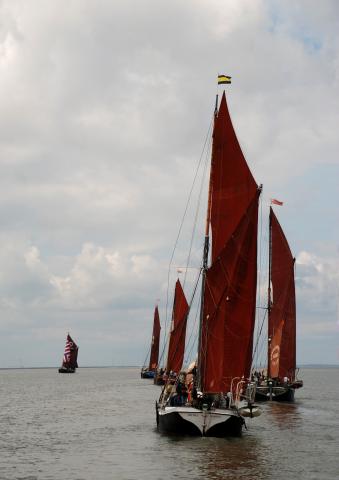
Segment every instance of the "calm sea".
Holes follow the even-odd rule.
[[[339,369],[303,369],[299,376],[304,379],[305,387],[297,392],[295,404],[266,403],[263,415],[248,422],[248,429],[241,438],[231,439],[172,437],[159,434],[155,427],[155,402],[161,389],[148,380],[141,380],[137,368],[80,368],[75,375],[60,375],[53,369],[0,370],[0,479],[41,480],[97,480],[116,479],[121,480],[166,479],[258,479],[339,480]]]

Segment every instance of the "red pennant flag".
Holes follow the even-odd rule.
[[[276,199],[271,199],[271,204],[273,204],[281,206],[283,205],[283,202],[280,201]]]

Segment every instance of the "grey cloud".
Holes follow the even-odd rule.
[[[0,222],[2,229],[2,251],[0,268],[1,344],[12,336],[26,349],[27,363],[43,365],[47,357],[33,354],[36,338],[46,337],[56,350],[69,327],[87,347],[81,349],[84,362],[96,362],[95,350],[102,349],[108,353],[99,362],[110,361],[111,350],[117,348],[116,361],[132,357],[138,362],[147,346],[154,300],[161,297],[162,318],[164,314],[168,263],[195,169],[212,118],[216,74],[225,69],[234,79],[227,97],[234,125],[256,180],[264,183],[266,198],[282,195],[285,205],[280,217],[297,255],[303,250],[323,259],[325,242],[337,245],[338,227],[332,227],[330,233],[312,227],[315,220],[308,212],[317,207],[327,187],[335,201],[339,197],[332,181],[338,164],[338,41],[335,17],[337,2],[297,2],[295,7],[278,1],[274,12],[270,2],[238,0],[204,2],[112,1],[35,2],[34,10],[23,0],[1,2],[0,53]],[[312,304],[315,311],[326,307],[312,303],[321,281],[326,284],[326,272],[318,272],[311,264],[299,272],[300,316]],[[177,265],[185,264],[194,214],[193,204],[172,267],[171,280],[175,281]],[[193,265],[198,268],[202,235],[194,244]],[[323,176],[318,196],[308,195],[321,170]],[[120,271],[114,275],[108,259],[118,254]],[[203,233],[204,206],[201,208],[197,233]],[[121,346],[123,335],[130,340],[134,353]],[[300,196],[307,197],[307,205],[299,206]],[[319,48],[310,48],[311,39],[319,43]],[[91,343],[95,331],[101,339]],[[33,263],[27,265],[29,252]],[[326,171],[325,163],[334,168]]]

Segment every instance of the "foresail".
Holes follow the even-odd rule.
[[[167,363],[166,368],[168,372],[172,370],[172,371],[177,373],[181,370],[184,358],[187,318],[189,307],[179,279],[177,280],[175,288],[174,302],[173,306],[172,323],[170,335]]]
[[[159,349],[160,335],[161,328],[158,307],[157,305],[155,308],[154,314],[154,318],[152,336],[151,350],[150,355],[149,370],[154,370],[157,368],[158,364]]]
[[[270,341],[268,356],[269,374],[272,378],[279,377],[282,381],[283,377],[294,378],[296,365],[296,312],[295,293],[294,270],[294,259],[283,231],[271,207],[270,212],[271,244],[271,281],[273,289],[273,297],[270,304],[268,333]],[[280,345],[274,340],[277,335],[278,328],[281,328],[281,336]],[[271,361],[279,357],[279,369],[274,368],[274,362]]]
[[[211,172],[211,193],[212,197],[211,206],[212,252],[212,263],[215,260],[236,228],[244,214],[247,210],[258,188],[256,183],[250,171],[241,149],[233,128],[226,101],[225,93],[223,93],[218,113],[215,119],[213,137]]]
[[[250,372],[256,307],[257,253],[258,200],[261,190],[256,190],[251,202],[237,227],[209,269],[206,274],[202,328],[201,349],[201,367],[202,387],[204,392],[221,392],[230,391],[232,377],[248,377]]]

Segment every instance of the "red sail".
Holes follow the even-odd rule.
[[[159,349],[160,335],[160,330],[161,330],[158,306],[156,306],[155,309],[154,313],[154,317],[151,348],[149,367],[149,370],[154,370],[157,368],[158,364]]]
[[[202,328],[201,353],[201,366],[202,388],[204,392],[225,392],[230,390],[232,377],[249,377],[251,365],[256,303],[257,257],[257,241],[258,201],[260,190],[256,190],[249,207],[245,212],[239,224],[206,274]]]
[[[273,335],[270,341],[270,347],[269,354],[270,352],[270,357],[269,366],[270,364],[269,373],[269,378],[275,378],[279,377],[280,355],[280,348],[282,336],[284,321],[282,320],[275,330]]]
[[[213,138],[211,173],[211,216],[212,238],[212,263],[215,260],[238,225],[254,196],[258,187],[249,169],[240,147],[232,125],[224,93],[222,97],[218,114],[215,119]]]
[[[189,308],[180,281],[178,279],[175,287],[175,292],[173,308],[172,321],[169,344],[167,363],[167,371],[172,371],[177,373],[181,370],[184,358],[187,317]]]
[[[78,368],[77,360],[78,352],[78,347],[68,333],[66,340],[66,342],[64,354],[62,366],[65,368],[71,368],[73,369]]]
[[[234,131],[228,110],[224,92],[214,126],[210,186],[210,199],[211,205],[210,218],[212,234],[212,265],[206,273],[203,306],[203,312],[200,355],[201,359],[201,380],[203,392],[229,391],[233,377],[249,376],[251,364],[256,301],[258,200],[260,192],[243,155]]]
[[[270,212],[271,246],[271,286],[272,290],[269,317],[268,335],[271,340],[269,349],[268,362],[268,374],[272,377],[278,377],[281,381],[285,377],[293,380],[295,375],[296,361],[296,311],[295,294],[294,271],[294,259],[287,241],[282,229],[271,207]],[[279,363],[279,368],[277,372],[272,363],[272,355],[275,362],[278,356]],[[275,341],[279,328],[281,328],[281,337],[280,344]]]

